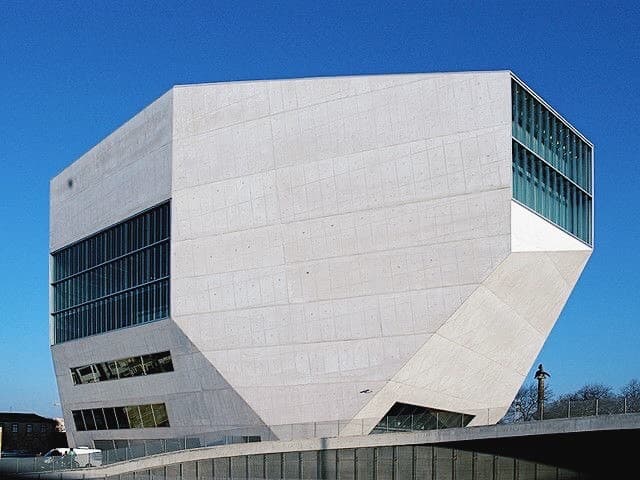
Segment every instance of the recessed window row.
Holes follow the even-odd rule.
[[[54,282],[109,261],[163,240],[170,237],[170,204],[168,202],[133,217],[59,251],[53,253],[53,267],[52,278]]]
[[[71,372],[74,384],[78,385],[141,376],[174,371],[171,355],[169,351],[161,352],[109,361],[71,368]]]
[[[580,188],[545,162],[517,142],[513,140],[513,198],[588,244],[592,243],[591,233],[592,213],[592,198]]]
[[[129,255],[57,282],[53,282],[53,310],[54,314],[81,304],[109,296],[122,291],[128,290],[149,282],[168,277],[169,273],[169,239],[163,241]]]
[[[513,136],[563,174],[588,192],[592,194],[592,148],[581,137],[516,81],[512,79],[512,126]]]
[[[170,242],[170,204],[167,202],[53,254],[52,290],[53,304],[53,324],[54,344],[160,319],[168,317],[169,311]]]
[[[129,429],[146,428],[167,427],[170,426],[165,404],[160,402],[159,404],[152,404],[76,410],[72,411],[75,426],[77,431]]]
[[[113,296],[53,314],[54,342],[59,343],[71,340],[166,318],[169,314],[169,279],[164,279],[150,284],[117,294]]]

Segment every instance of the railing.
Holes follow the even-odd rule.
[[[538,418],[538,414],[534,405],[529,405],[528,408],[518,407],[515,402],[500,423],[518,423],[530,421],[558,419],[619,414],[636,413],[640,413],[640,398],[636,397],[611,397],[607,398],[584,400],[559,400],[547,402],[544,406],[542,413],[542,418]]]
[[[544,407],[542,418],[544,420],[549,419],[566,418],[633,413],[640,413],[640,398],[613,397],[615,398],[609,398],[585,400],[562,400],[551,402]]]
[[[53,472],[101,465],[102,453],[81,454],[75,458],[68,456],[44,457],[43,456],[31,457],[0,458],[0,479],[5,474],[13,474],[43,472]]]
[[[433,425],[425,423],[423,415],[400,415],[386,418],[383,424],[378,418],[359,419],[264,426],[241,427],[202,433],[176,438],[163,439],[125,440],[99,440],[95,441],[99,453],[81,453],[75,456],[49,457],[7,458],[0,459],[0,472],[15,473],[50,472],[104,465],[159,454],[205,447],[262,441],[278,440],[282,441],[307,438],[329,438],[343,436],[357,436],[372,433],[403,432],[461,427],[465,417],[468,423],[470,416],[463,416],[459,423],[446,422],[444,414],[442,420],[435,416],[436,420]],[[127,443],[126,447],[114,448],[123,443]]]
[[[117,444],[106,445],[109,441],[96,441],[96,447],[102,450],[98,453],[81,453],[75,456],[49,457],[0,458],[0,473],[53,472],[57,471],[104,465],[159,454],[205,447],[231,444],[278,440],[282,441],[306,438],[329,438],[333,437],[423,431],[465,427],[471,417],[476,417],[481,424],[495,423],[496,415],[500,415],[506,408],[476,410],[472,416],[467,414],[460,416],[459,423],[449,421],[452,416],[446,415],[447,421],[439,419],[437,413],[427,423],[423,414],[388,416],[381,421],[377,419],[356,419],[340,421],[314,422],[271,426],[243,427],[196,434],[188,436],[166,439],[122,440],[110,442],[127,443],[126,447],[114,448]],[[629,398],[617,397],[597,400],[573,400],[549,402],[544,409],[543,420],[632,413],[640,413],[640,398]],[[523,415],[518,418],[503,419],[500,423],[516,423],[539,420],[533,415]]]

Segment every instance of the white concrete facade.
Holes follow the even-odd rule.
[[[512,200],[511,72],[493,72],[368,76],[225,83],[175,87],[51,181],[51,251],[55,250],[165,200],[171,199],[171,314],[169,319],[51,346],[70,442],[84,445],[95,439],[163,438],[235,428],[268,428],[278,437],[308,436],[308,429],[293,430],[279,425],[337,421],[360,432],[363,421],[373,427],[396,401],[474,415],[473,425],[495,423],[504,414],[560,313],[591,252],[591,248]],[[75,432],[70,410],[165,401],[171,424],[169,428]],[[68,368],[170,348],[175,359],[175,372],[74,387]]]

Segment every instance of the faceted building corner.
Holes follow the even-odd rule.
[[[185,437],[222,441],[229,436],[245,441],[375,433],[409,415],[414,429],[495,424],[505,413],[552,328],[593,250],[593,145],[510,71],[364,76],[221,83],[174,87],[51,180],[50,244],[51,348],[70,444],[113,448]]]

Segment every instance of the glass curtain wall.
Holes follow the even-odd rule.
[[[68,247],[53,253],[53,267],[52,271],[54,344],[164,318],[169,315],[169,272],[170,206],[167,202]]]
[[[593,191],[592,170],[592,148],[573,130],[540,102],[521,85],[513,79],[512,84],[513,187],[513,198],[528,207],[589,245],[592,245],[592,195]]]

